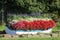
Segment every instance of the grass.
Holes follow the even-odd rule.
[[[4,30],[5,28],[5,26],[4,25],[0,25],[0,31]]]
[[[55,24],[57,25],[53,28],[53,31],[60,30],[60,23],[59,24]]]
[[[54,26],[53,31],[59,30],[57,27],[55,27]]]
[[[23,37],[19,38],[0,38],[0,40],[60,40],[60,37],[54,37],[42,38],[26,38],[28,37],[22,38]]]

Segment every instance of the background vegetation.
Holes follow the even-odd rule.
[[[48,18],[52,18],[56,23],[57,24],[57,27],[59,29],[60,27],[59,27],[60,25],[59,24],[60,24],[60,0],[0,0],[0,26],[1,24],[7,23],[8,14],[10,13],[10,14],[19,14],[20,13],[20,14],[23,14],[26,15],[26,14],[30,14],[28,16],[30,15],[33,16],[33,15],[35,16],[38,17],[38,15],[41,17],[44,18],[46,17],[47,18],[48,17]],[[12,17],[9,17],[13,19]],[[37,15],[37,14],[39,14]],[[41,16],[40,15],[41,15]]]

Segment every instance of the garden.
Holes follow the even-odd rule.
[[[34,39],[39,40],[59,40],[60,38],[60,0],[1,0],[0,3],[0,39],[3,40],[36,40]]]

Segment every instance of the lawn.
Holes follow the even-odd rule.
[[[4,25],[0,25],[0,31],[4,30],[5,28],[5,26]]]
[[[0,38],[0,40],[60,40],[60,37],[54,37],[42,38],[30,38],[24,37],[26,38]]]

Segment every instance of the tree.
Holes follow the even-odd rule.
[[[38,0],[15,0],[17,1],[17,5],[22,7],[23,10],[25,7],[26,11],[31,12],[40,12],[40,13],[44,11],[46,6],[46,3],[43,2]],[[46,7],[46,9],[47,9],[47,8]]]
[[[59,12],[60,14],[59,9],[60,11],[60,0],[51,0],[47,2],[49,2],[49,6],[48,4],[49,8],[48,12],[52,12],[57,11],[58,13],[56,14],[60,15]]]
[[[0,26],[2,24],[3,20],[3,10],[2,6],[3,2],[4,1],[0,0]]]
[[[15,3],[14,0],[0,0],[0,14],[1,14],[1,16],[2,17],[1,20],[2,20],[1,23],[2,23],[3,19],[5,23],[7,22],[7,11],[11,9],[13,10],[14,8],[13,7],[16,5],[14,4]],[[4,16],[4,19],[3,18],[2,16]],[[13,3],[13,4],[12,3]],[[13,5],[13,6],[12,6]]]
[[[23,12],[24,14],[24,12],[29,13],[33,12],[40,13],[49,13],[47,14],[52,13],[57,14],[59,17],[60,13],[60,0],[0,0],[0,14],[2,12],[3,15],[4,13],[5,19],[4,18],[5,22],[7,19],[5,18],[7,18],[6,14],[7,16],[7,11],[11,10],[17,13],[19,12]],[[4,11],[1,11],[2,10]]]

